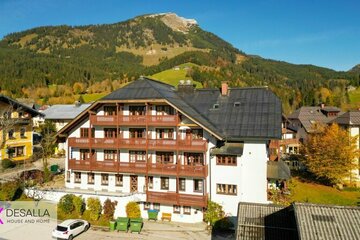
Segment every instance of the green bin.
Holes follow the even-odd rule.
[[[153,220],[157,221],[158,213],[158,211],[156,210],[148,210],[148,220]]]
[[[54,173],[58,172],[59,166],[57,165],[52,165],[50,166],[50,170],[53,174]]]
[[[125,217],[118,217],[116,221],[116,229],[119,231],[123,231],[127,232],[128,231],[129,223],[129,218]]]
[[[130,231],[133,232],[138,232],[140,234],[143,224],[143,219],[141,218],[135,218],[130,220]]]
[[[114,231],[116,226],[116,222],[114,221],[110,221],[110,231]]]

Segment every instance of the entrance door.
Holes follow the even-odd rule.
[[[130,192],[137,192],[138,190],[138,176],[134,175],[131,175],[130,178]]]

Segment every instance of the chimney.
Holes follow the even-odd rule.
[[[324,103],[321,103],[320,106],[321,109],[324,109],[325,105]]]
[[[191,80],[180,80],[179,83],[178,88],[178,92],[186,93],[190,93],[194,92],[195,88],[194,84],[192,84]]]
[[[227,96],[228,94],[228,86],[227,82],[222,82],[221,87],[221,95],[223,96]]]

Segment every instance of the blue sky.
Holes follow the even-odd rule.
[[[10,32],[15,32],[39,26],[64,24],[71,25],[80,25],[110,23],[122,21],[140,15],[149,13],[174,12],[183,17],[196,19],[203,29],[214,33],[248,54],[253,54],[268,58],[302,64],[311,64],[341,70],[347,70],[360,62],[360,0],[354,0],[297,0],[263,0],[255,1],[230,0],[226,1],[180,0],[130,0],[126,1],[116,0],[0,0],[0,39]]]

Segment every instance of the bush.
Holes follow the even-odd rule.
[[[105,200],[103,208],[104,210],[104,214],[105,218],[109,219],[109,220],[113,219],[115,210],[117,203],[117,201],[112,202],[110,199],[106,199],[106,202]]]
[[[70,194],[65,194],[60,200],[58,206],[61,211],[66,214],[70,214],[75,208],[74,203],[73,205],[73,200],[75,196],[76,195]]]
[[[207,209],[205,213],[205,221],[209,222],[211,227],[214,227],[215,223],[224,217],[225,213],[224,215],[223,209],[221,205],[215,202],[209,201],[207,207]]]
[[[74,196],[73,199],[73,203],[75,211],[79,216],[81,216],[85,210],[86,206],[84,201],[82,197],[83,196]]]
[[[215,222],[214,226],[214,230],[222,231],[229,230],[229,229],[234,227],[234,225],[230,220],[230,219],[226,217],[224,218],[223,218]]]
[[[90,219],[94,221],[98,220],[101,214],[102,208],[100,200],[97,198],[88,198],[87,201],[87,208],[89,209],[90,215]]]
[[[126,213],[128,218],[140,218],[141,216],[140,208],[138,203],[134,202],[129,202],[126,206]]]
[[[16,165],[14,162],[9,159],[3,159],[1,163],[3,169],[7,169],[15,167]]]
[[[21,183],[18,181],[10,181],[12,182],[1,183],[0,186],[0,201],[12,201],[16,200],[22,196],[23,190],[21,187]]]

